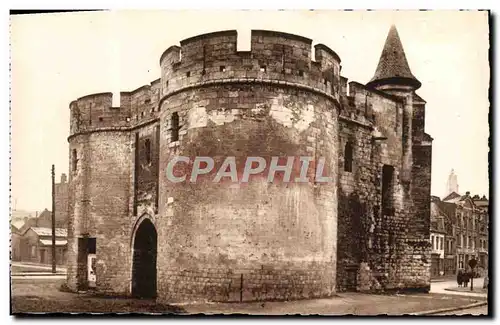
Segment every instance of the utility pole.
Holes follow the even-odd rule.
[[[52,219],[51,217],[52,225],[52,273],[56,274],[56,245],[55,238],[56,240],[55,231],[55,167],[53,164],[51,173],[52,179]]]

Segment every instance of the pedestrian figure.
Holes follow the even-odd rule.
[[[463,279],[464,287],[468,287],[468,284],[470,280],[470,275],[472,275],[468,272],[464,272],[463,275]]]
[[[457,273],[457,281],[458,287],[461,287],[463,283],[463,272],[460,268]]]

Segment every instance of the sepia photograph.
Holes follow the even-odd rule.
[[[493,13],[483,10],[117,10],[10,12],[10,69],[10,312],[11,316],[123,314],[168,316],[181,318],[238,315],[402,316],[413,317],[474,315],[480,318],[492,317],[490,298],[490,152],[490,34]]]

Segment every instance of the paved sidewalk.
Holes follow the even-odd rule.
[[[488,293],[482,292],[484,293],[474,292],[470,292],[470,282],[468,288],[459,289],[457,283],[455,281],[449,280],[451,281],[435,282],[431,283],[431,292],[434,293],[454,295],[474,297],[479,297],[486,298]],[[482,288],[484,280],[484,278],[475,278],[474,281],[474,288]],[[457,289],[459,290],[454,291],[450,291],[449,289]],[[464,289],[469,289],[465,291]]]
[[[21,269],[32,270],[45,270],[50,271],[52,270],[52,266],[47,264],[34,263],[30,262],[12,261],[11,262],[11,268],[18,270],[16,269],[23,270]],[[66,268],[63,266],[57,265],[56,267],[56,271],[59,272],[66,272]]]
[[[335,297],[324,299],[307,300],[283,302],[267,302],[233,303],[194,304],[182,305],[182,306],[188,314],[234,314],[232,313],[259,315],[291,315],[295,314],[308,315],[401,315],[410,314],[444,308],[458,308],[482,301],[482,300],[470,297],[457,297],[448,295],[432,294],[394,295],[375,295],[356,293],[342,293]]]

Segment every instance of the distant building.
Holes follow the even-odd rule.
[[[43,227],[30,227],[23,233],[14,235],[19,239],[19,261],[47,264],[52,263],[52,229]],[[56,234],[56,264],[63,265],[66,263],[67,246],[67,229],[56,228],[55,236]]]
[[[33,257],[29,250],[23,246],[22,241],[26,242],[26,233],[30,234],[29,229],[40,229],[47,228],[50,232],[49,237],[51,236],[52,220],[52,212],[45,208],[41,213],[21,210],[13,210],[11,213],[11,259],[14,261],[31,261],[33,258],[40,262],[38,257],[43,257],[48,256],[43,252]],[[68,184],[66,174],[61,174],[60,183],[55,183],[55,203],[56,207],[55,220],[55,225],[56,229],[61,229],[67,232],[68,212]],[[43,245],[41,245],[41,251],[44,251]],[[46,239],[39,243],[46,243]],[[66,244],[64,244],[64,251],[66,248]],[[49,263],[52,261],[49,258]]]
[[[460,269],[468,269],[468,261],[474,258],[478,261],[477,267],[481,271],[487,269],[488,265],[488,230],[489,218],[488,207],[489,205],[488,200],[485,196],[481,197],[477,196],[471,197],[468,191],[464,196],[453,191],[442,200],[433,196],[431,204],[431,232],[441,234],[439,221],[443,216],[445,241],[444,250],[444,274],[454,274]]]
[[[468,191],[465,195],[459,194],[457,176],[452,169],[447,181],[447,193],[442,200],[435,196],[431,196],[431,241],[432,247],[431,276],[435,277],[441,274],[447,275],[454,274],[460,269],[467,269],[469,260],[474,259],[478,260],[477,269],[481,273],[488,268],[488,256],[489,202],[484,194],[481,198],[478,194],[472,197]],[[440,242],[444,235],[444,241],[442,250]]]
[[[21,236],[19,232],[19,228],[14,224],[11,223],[11,260],[15,261],[19,261],[21,259],[20,244]]]
[[[446,187],[447,187],[447,191],[445,194],[445,195],[449,195],[449,194],[454,192],[457,193],[459,192],[459,188],[457,175],[455,174],[453,169],[452,168],[450,175],[449,175]]]
[[[444,275],[445,271],[445,241],[446,237],[445,220],[445,215],[440,209],[438,203],[431,199],[431,227],[430,231],[431,249],[431,276],[435,277]]]
[[[476,208],[476,212],[478,224],[478,238],[479,246],[478,244],[479,265],[481,265],[485,268],[488,268],[488,262],[489,234],[489,202],[485,195],[482,197],[475,195],[472,199]]]

